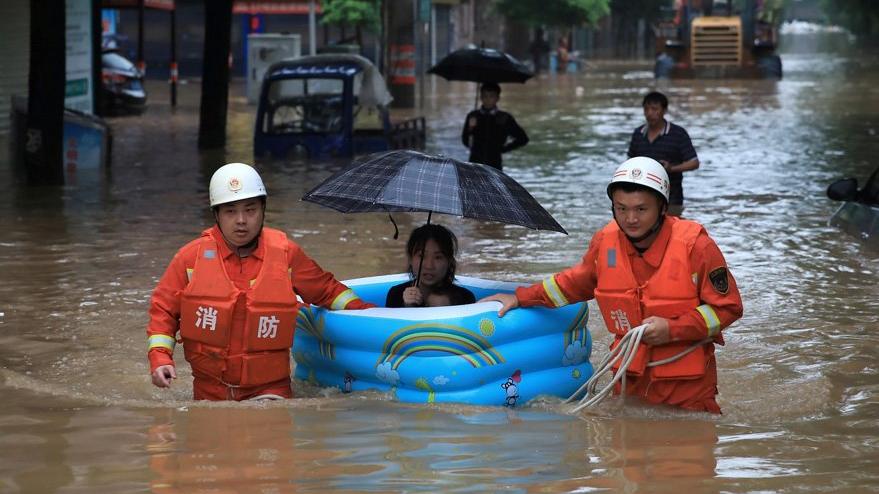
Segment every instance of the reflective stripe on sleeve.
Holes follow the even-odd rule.
[[[334,300],[330,306],[331,310],[342,310],[352,301],[359,298],[351,289],[347,289],[338,295]]]
[[[176,343],[175,339],[169,336],[160,334],[156,334],[149,336],[148,340],[148,344],[149,350],[156,348],[163,348],[167,349],[173,353]]]
[[[556,307],[560,307],[568,305],[570,301],[568,301],[559,287],[553,275],[552,276],[543,280],[542,285],[546,293]]]
[[[704,304],[697,307],[697,310],[703,318],[706,324],[708,337],[714,337],[721,329],[721,323],[713,307],[707,304]]]

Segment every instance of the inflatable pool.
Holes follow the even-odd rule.
[[[496,317],[500,303],[489,302],[449,307],[423,308],[377,308],[360,311],[330,311],[312,306],[300,309],[292,352],[296,363],[295,377],[322,386],[337,387],[346,392],[374,389],[392,392],[398,400],[406,402],[455,402],[472,404],[513,406],[524,403],[539,395],[551,395],[566,398],[587,381],[594,371],[590,363],[591,339],[587,327],[588,307],[584,302],[559,309],[533,308],[512,310],[503,319]],[[388,289],[408,279],[407,275],[399,274],[344,281],[364,300],[383,306]],[[457,276],[457,283],[473,291],[477,299],[499,291],[512,292],[519,284]]]

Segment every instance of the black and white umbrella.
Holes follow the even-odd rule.
[[[518,225],[537,230],[551,230],[567,234],[566,230],[514,179],[493,167],[407,150],[397,150],[372,154],[358,159],[347,168],[338,172],[305,194],[302,199],[343,212],[417,212],[438,213]]]

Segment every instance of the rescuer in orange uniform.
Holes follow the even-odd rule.
[[[336,309],[362,309],[375,306],[364,302],[329,272],[324,271],[281,231],[263,226],[267,193],[260,176],[250,165],[233,162],[220,168],[211,177],[209,194],[216,225],[178,251],[162,277],[152,297],[149,311],[150,321],[147,329],[152,383],[159,388],[167,388],[176,376],[173,354],[179,330],[186,360],[190,362],[194,379],[194,399],[199,400],[243,400],[257,398],[292,398],[290,353],[298,308],[297,293],[304,302]]]
[[[638,352],[627,370],[626,393],[656,404],[667,404],[691,410],[722,413],[716,401],[717,380],[714,344],[723,344],[722,330],[741,317],[743,310],[740,294],[719,248],[700,224],[667,215],[669,186],[668,176],[663,166],[651,158],[635,157],[624,162],[616,171],[607,189],[614,219],[594,235],[581,262],[537,284],[518,288],[514,294],[496,294],[482,299],[501,301],[500,316],[518,306],[539,306],[558,307],[595,298],[608,329],[615,337],[613,349],[630,329],[647,324]],[[677,356],[691,347],[695,349],[668,363],[648,366],[648,362],[656,362]]]

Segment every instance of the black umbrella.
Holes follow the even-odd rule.
[[[534,75],[528,67],[516,58],[506,53],[494,49],[473,47],[460,49],[453,52],[445,57],[427,72],[438,75],[448,80],[460,81],[506,83],[523,83]]]
[[[416,212],[441,213],[524,226],[532,229],[556,231],[567,234],[566,230],[514,179],[493,167],[407,150],[397,150],[371,154],[355,160],[350,167],[338,172],[305,194],[302,199],[343,212]]]

